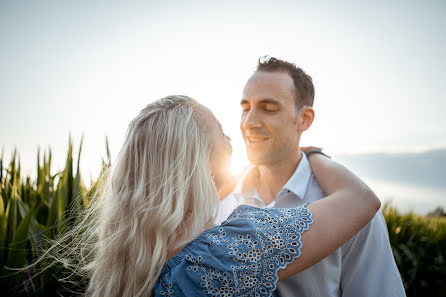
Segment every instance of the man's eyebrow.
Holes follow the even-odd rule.
[[[271,104],[280,105],[280,104],[277,100],[271,99],[264,99],[257,102],[260,104]],[[249,103],[246,99],[242,99],[240,103],[241,105],[244,104],[249,104]]]
[[[260,104],[271,104],[280,105],[280,104],[277,100],[271,99],[262,99],[264,100],[260,100],[259,103]]]

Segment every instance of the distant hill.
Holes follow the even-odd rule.
[[[432,150],[419,153],[396,153],[353,154],[343,154],[333,155],[334,159],[345,165],[360,176],[386,180],[391,181],[423,186],[446,189],[446,149],[439,149],[437,150]]]

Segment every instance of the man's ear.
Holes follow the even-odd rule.
[[[314,119],[315,115],[314,109],[308,106],[304,106],[300,109],[299,114],[298,121],[298,125],[297,127],[299,132],[302,132],[307,130],[311,125]]]

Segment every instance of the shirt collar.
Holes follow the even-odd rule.
[[[290,191],[292,192],[301,199],[303,199],[305,195],[306,189],[312,173],[309,161],[305,153],[302,153],[302,157],[295,171],[279,193],[278,198],[284,192]],[[255,165],[251,165],[247,167],[241,175],[240,180],[236,186],[233,192],[246,196],[251,195],[258,196],[256,186],[258,179],[258,169]]]
[[[294,173],[286,183],[281,191],[280,191],[278,196],[280,196],[283,191],[287,190],[292,192],[301,199],[303,199],[312,173],[310,164],[308,159],[305,153],[302,153],[302,157]]]

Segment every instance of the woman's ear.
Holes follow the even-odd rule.
[[[308,106],[304,106],[300,109],[299,113],[298,124],[298,131],[301,132],[306,131],[311,125],[314,119],[315,115],[314,109]]]

